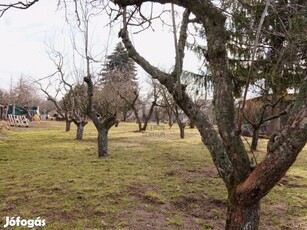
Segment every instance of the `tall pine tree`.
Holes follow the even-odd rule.
[[[106,57],[106,61],[103,67],[101,74],[101,83],[104,85],[111,82],[115,82],[119,81],[123,83],[124,82],[134,82],[133,85],[136,85],[137,78],[136,77],[136,69],[135,62],[130,58],[128,53],[121,42],[116,45],[116,46],[112,54],[111,54]]]

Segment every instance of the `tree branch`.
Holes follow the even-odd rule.
[[[271,136],[267,146],[267,154],[265,158],[256,168],[246,180],[246,181],[237,187],[236,192],[238,198],[238,202],[245,204],[259,200],[266,195],[283,176],[293,163],[300,152],[305,145],[307,140],[307,76],[302,82],[300,90],[290,114],[287,125],[280,131],[275,133]]]
[[[128,30],[122,29],[121,30],[119,33],[119,37],[121,37],[123,42],[124,43],[126,48],[129,53],[130,57],[137,63],[149,74],[154,78],[158,79],[161,82],[168,84],[172,84],[173,81],[172,80],[170,77],[170,75],[160,70],[152,65],[144,58],[138,53],[132,44],[127,31]]]
[[[3,16],[6,11],[12,8],[15,9],[27,9],[39,1],[40,0],[34,0],[32,1],[26,1],[26,3],[21,2],[23,1],[14,2],[16,3],[4,4],[0,4],[0,19]]]
[[[285,111],[281,111],[280,113],[272,115],[272,116],[267,117],[263,119],[263,123],[264,123],[271,120],[275,119],[287,114],[287,110],[283,110]]]
[[[190,11],[189,10],[185,10],[183,14],[183,16],[180,31],[178,43],[176,48],[177,50],[176,54],[176,58],[175,67],[173,72],[172,75],[180,76],[182,72],[184,55],[184,51],[186,43],[187,37],[187,27],[188,27]]]
[[[177,103],[185,113],[195,124],[199,131],[202,137],[202,140],[209,149],[213,160],[221,177],[225,183],[227,187],[233,179],[233,170],[232,165],[228,156],[227,156],[225,148],[221,140],[215,130],[213,126],[195,103],[191,100],[187,94],[183,90],[182,97],[179,101],[178,96],[178,88],[177,88],[173,78],[168,74],[159,70],[159,69],[153,66],[144,58],[137,52],[131,42],[126,30],[122,29],[119,34],[131,58],[137,63],[149,74],[156,79],[167,88],[167,89],[173,96]]]
[[[241,130],[243,118],[244,109],[247,95],[248,90],[252,76],[252,74],[254,66],[254,61],[258,45],[259,41],[260,34],[263,23],[268,10],[268,7],[270,2],[271,1],[267,0],[266,3],[265,7],[262,13],[259,24],[257,29],[256,36],[252,52],[251,63],[250,67],[249,68],[246,84],[244,93],[242,106],[240,109],[240,113],[237,126],[237,133],[241,133]]]

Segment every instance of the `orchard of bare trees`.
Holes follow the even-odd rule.
[[[108,156],[108,131],[120,120],[126,120],[130,113],[134,115],[139,131],[144,131],[151,116],[155,113],[158,120],[159,110],[163,109],[165,114],[169,114],[169,123],[175,117],[184,138],[183,124],[179,114],[184,113],[199,131],[203,143],[209,151],[214,165],[227,190],[227,211],[225,229],[259,229],[261,201],[282,178],[294,162],[306,144],[307,136],[307,73],[306,67],[307,39],[306,35],[307,13],[307,2],[299,0],[294,1],[268,0],[246,1],[226,1],[192,0],[188,1],[168,0],[137,0],[91,1],[75,0],[70,2],[62,0],[58,3],[67,11],[74,12],[73,17],[83,37],[82,46],[76,48],[85,62],[84,68],[81,72],[80,82],[67,82],[63,68],[63,57],[59,54],[52,58],[55,65],[56,74],[64,89],[63,106],[58,105],[54,97],[41,85],[41,89],[50,101],[54,101],[56,108],[68,122],[74,122],[78,127],[77,139],[82,139],[82,131],[90,118],[98,131],[98,157]],[[138,52],[138,44],[133,43],[133,36],[151,29],[155,23],[161,23],[172,31],[169,35],[174,41],[174,66],[169,70],[162,69],[147,60],[145,53]],[[111,23],[120,23],[120,28],[117,32],[120,39],[112,54],[108,55],[100,67],[100,71],[94,71],[95,58],[90,48],[89,23],[94,14],[107,14]],[[256,151],[260,125],[270,120],[273,120],[264,158],[255,165],[250,156],[250,148],[244,145],[244,141],[241,137],[243,123],[250,123],[253,128],[253,139],[251,149]],[[196,89],[205,90],[213,95],[212,102],[216,126],[195,99]],[[141,85],[137,78],[137,64],[150,76],[151,92],[147,94],[148,110],[140,115],[145,99],[141,97]],[[0,3],[0,14],[3,18],[14,9],[28,9],[41,0],[10,3]],[[196,54],[202,64],[200,69],[187,73],[184,68],[184,64],[189,61],[184,57],[189,50]],[[246,101],[253,88],[261,98],[260,104],[247,109],[250,104]],[[279,104],[291,88],[295,95],[295,100],[283,110]],[[278,123],[278,118],[286,114],[288,118],[286,124],[281,128]],[[149,46],[160,46],[152,41],[142,41]],[[163,18],[164,14],[168,15],[168,22]],[[241,103],[235,103],[239,97]],[[247,113],[254,109],[253,114]]]

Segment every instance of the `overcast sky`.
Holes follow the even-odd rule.
[[[14,84],[22,74],[36,76],[47,74],[50,62],[45,51],[45,42],[52,38],[59,38],[65,27],[65,23],[61,14],[56,12],[56,1],[39,1],[36,5],[26,10],[9,10],[0,20],[0,73],[1,79],[0,88],[8,89],[10,85],[11,77]]]
[[[14,86],[21,75],[30,76],[36,79],[49,75],[55,71],[55,66],[50,60],[46,51],[47,47],[46,44],[54,46],[55,49],[64,53],[71,49],[70,38],[72,33],[69,27],[65,21],[64,11],[57,11],[57,0],[41,0],[29,9],[25,10],[9,10],[0,20],[0,88],[9,90],[11,78]],[[134,36],[133,41],[139,51],[143,55],[156,65],[164,69],[170,69],[174,61],[173,39],[170,28],[162,28],[156,25],[155,32],[148,30]],[[91,37],[98,53],[102,53],[106,50],[109,32],[107,25],[107,19],[103,19],[98,19],[91,28]],[[111,32],[111,36],[109,40],[108,54],[112,52],[115,45],[120,41],[117,37],[119,27],[115,27]],[[199,65],[198,61],[190,55],[185,65],[189,68],[194,68]],[[140,76],[145,74],[140,71]]]

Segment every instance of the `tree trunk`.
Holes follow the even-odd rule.
[[[98,130],[98,155],[99,159],[101,157],[107,157],[108,155],[108,130],[104,128],[100,130]]]
[[[184,139],[184,130],[185,126],[182,122],[178,121],[178,125],[180,130],[180,138]]]
[[[193,121],[191,119],[190,122],[190,128],[193,129],[195,128],[195,125]]]
[[[155,100],[153,103],[152,101],[152,104],[148,113],[146,117],[145,115],[144,122],[144,124],[141,130],[144,131],[146,131],[148,123],[150,120],[154,110],[154,108],[156,104]]]
[[[260,127],[253,127],[253,134],[252,138],[251,149],[252,151],[256,151],[257,149],[258,142],[259,136],[259,131]]]
[[[142,124],[141,120],[137,118],[136,121],[138,125],[138,129],[140,133],[142,130]]]
[[[141,133],[142,129],[142,122],[139,116],[137,108],[136,109],[133,105],[133,108],[132,108],[134,112],[137,124],[138,124],[138,129]]]
[[[83,138],[84,125],[81,123],[80,122],[77,126],[76,140],[82,140]]]
[[[237,204],[229,204],[227,210],[227,217],[225,230],[257,230],[259,226],[260,216],[260,206],[258,202],[255,203],[250,206],[245,206]]]
[[[168,111],[167,114],[168,114],[168,118],[169,120],[168,121],[169,127],[172,127],[173,123],[173,120],[172,115],[173,117],[172,111]]]
[[[66,120],[66,132],[69,132],[71,128],[71,125],[72,121],[68,120]]]
[[[158,110],[155,110],[155,116],[157,125],[161,124],[160,123],[160,119],[159,112]]]
[[[179,109],[177,104],[174,109],[174,112],[176,119],[178,125],[180,130],[180,138],[184,139],[184,129],[186,125],[180,120],[179,113]]]
[[[144,120],[144,124],[142,128],[141,129],[142,131],[146,131],[149,120],[147,118]]]
[[[124,110],[123,113],[123,122],[126,122],[128,111]]]

